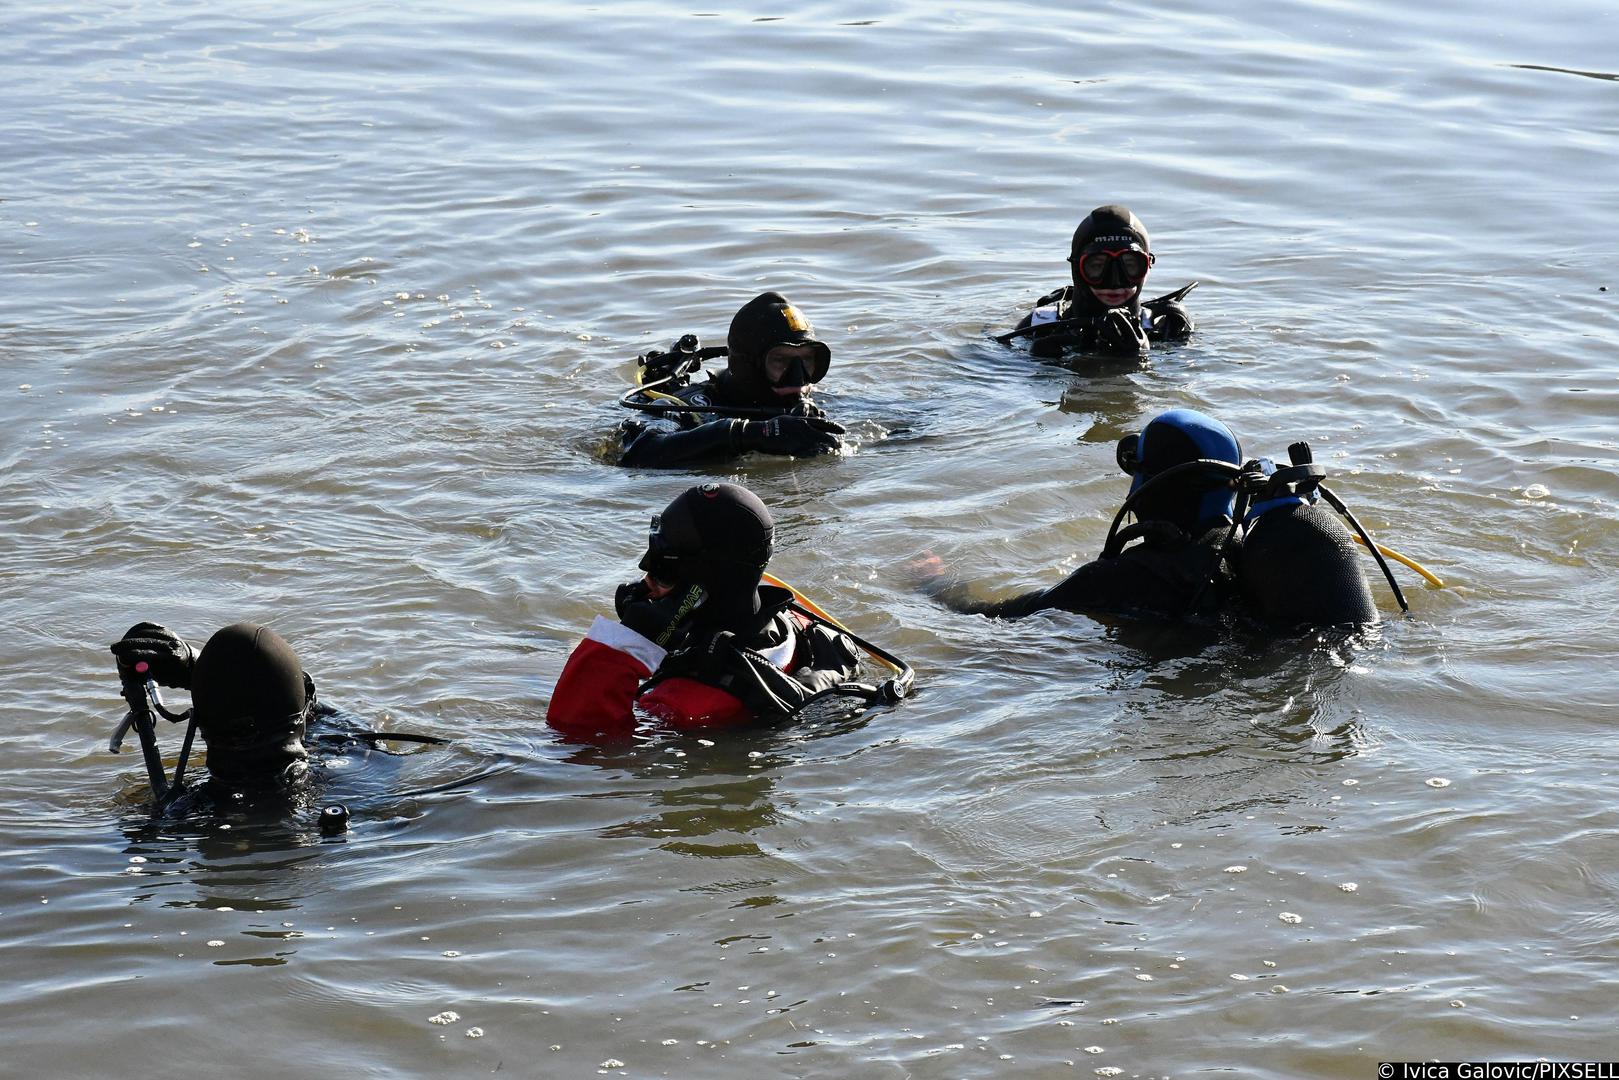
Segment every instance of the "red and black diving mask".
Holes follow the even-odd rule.
[[[1073,259],[1075,274],[1082,283],[1096,289],[1115,289],[1136,288],[1141,286],[1156,257],[1133,241],[1126,246],[1110,247],[1098,244],[1090,246]]]

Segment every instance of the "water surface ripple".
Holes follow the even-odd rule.
[[[509,3],[14,3],[0,17],[0,241],[0,425],[0,574],[13,644],[0,667],[12,738],[1,886],[9,1074],[103,1076],[112,1054],[186,1076],[311,1074],[746,1077],[1369,1076],[1380,1059],[1617,1058],[1614,640],[1619,636],[1615,330],[1619,18],[1608,8],[1288,0],[1272,6],[857,3],[695,12],[648,0],[592,8]],[[647,514],[703,474],[618,471],[599,454],[636,352],[692,329],[716,341],[739,303],[776,286],[806,308],[837,354],[826,398],[861,438],[857,454],[828,462],[743,461],[733,471],[778,510],[778,572],[917,664],[922,693],[899,709],[722,740],[667,739],[610,751],[557,745],[540,718],[566,651],[637,557]],[[1097,550],[1121,491],[1113,441],[1169,406],[1210,410],[1264,455],[1306,436],[1368,526],[1451,582],[1440,592],[1407,580],[1414,613],[1357,642],[1265,642],[1052,616],[1004,626],[944,611],[909,589],[904,564],[929,551],[990,590],[1051,582]],[[444,752],[344,756],[330,790],[356,810],[348,838],[323,842],[297,821],[149,823],[138,762],[104,752],[120,703],[105,644],[143,617],[201,638],[234,619],[269,621],[294,643],[329,697],[372,722],[455,738]],[[1066,236],[1088,208],[1125,200],[1152,228],[1164,290],[1195,278],[1199,335],[1135,370],[1046,367],[987,338],[1066,274]]]

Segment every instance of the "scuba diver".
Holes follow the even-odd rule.
[[[909,666],[855,636],[765,572],[773,547],[773,519],[767,507],[749,490],[729,483],[708,483],[686,490],[652,519],[646,552],[638,564],[645,577],[618,587],[615,597],[617,621],[598,615],[584,640],[569,655],[547,708],[547,723],[567,737],[582,740],[617,740],[633,735],[640,713],[676,731],[698,731],[782,722],[823,696],[844,695],[862,698],[869,704],[896,702],[908,692],[913,676]],[[879,686],[856,683],[861,649],[896,673]]]
[[[1383,556],[1391,555],[1439,583],[1416,564],[1375,543],[1339,499],[1322,483],[1326,470],[1313,463],[1307,443],[1290,445],[1290,464],[1282,468],[1265,459],[1243,461],[1238,440],[1224,424],[1192,409],[1175,409],[1153,418],[1141,432],[1120,440],[1117,455],[1121,468],[1132,477],[1129,495],[1116,514],[1099,557],[1082,566],[1057,585],[988,604],[972,600],[960,586],[943,586],[937,567],[931,592],[954,610],[1015,619],[1048,609],[1169,619],[1210,619],[1227,612],[1245,616],[1276,632],[1377,623],[1379,617],[1357,557],[1355,536],[1318,499],[1344,517],[1378,561],[1403,611],[1409,607]],[[1120,527],[1128,513],[1136,521]]]
[[[307,745],[313,741],[374,744],[381,739],[437,744],[447,741],[431,736],[366,732],[356,719],[317,699],[314,683],[287,642],[269,628],[241,622],[218,630],[199,651],[164,626],[141,621],[112,646],[129,711],[108,745],[116,753],[131,726],[137,731],[158,810],[171,809],[183,796],[187,805],[206,800],[262,803],[296,799],[320,764]],[[188,723],[173,779],[167,778],[156,742],[155,719],[160,716],[172,722]],[[189,788],[183,783],[194,736],[199,730],[207,747],[208,783]],[[168,710],[158,686],[190,690],[193,708],[179,715]],[[341,807],[323,811],[322,829],[335,823],[326,819]],[[335,730],[312,734],[312,724]]]
[[[1029,337],[1032,355],[1053,359],[1067,350],[1139,358],[1147,355],[1152,341],[1186,339],[1195,327],[1181,300],[1199,283],[1195,281],[1171,293],[1143,303],[1140,294],[1155,259],[1145,227],[1129,209],[1119,204],[1094,208],[1075,229],[1069,258],[1073,283],[1040,298],[1035,308],[1010,332],[996,337],[1004,345],[1019,337]]]
[[[824,379],[830,364],[830,348],[816,338],[809,320],[779,293],[767,291],[745,304],[732,319],[725,347],[701,348],[695,335],[684,335],[667,353],[650,353],[638,359],[637,386],[620,398],[621,405],[649,415],[649,420],[626,420],[621,429],[623,449],[619,464],[635,467],[673,467],[733,457],[749,451],[796,457],[839,452],[845,428],[831,421],[811,399],[811,387]],[[725,355],[728,368],[699,385],[689,382],[705,359]]]

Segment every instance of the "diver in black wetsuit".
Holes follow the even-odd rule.
[[[1071,241],[1070,265],[1073,283],[1042,297],[1011,333],[1000,337],[1003,342],[1027,336],[1033,355],[1052,359],[1067,350],[1140,358],[1147,355],[1152,341],[1185,339],[1195,327],[1181,300],[1197,282],[1165,296],[1142,302],[1141,291],[1155,259],[1145,227],[1129,209],[1118,204],[1095,208],[1078,226]]]
[[[656,413],[655,418],[626,421],[621,430],[623,452],[619,464],[634,467],[672,467],[733,457],[749,451],[791,456],[807,456],[839,452],[844,428],[828,419],[810,398],[810,388],[826,376],[830,363],[830,349],[817,339],[807,318],[779,293],[767,291],[744,305],[732,319],[725,350],[703,350],[707,356],[723,351],[727,357],[727,370],[699,384],[685,384],[686,370],[677,368],[656,399],[644,393],[624,404]],[[647,360],[681,362],[680,353],[655,354]]]
[[[954,610],[1015,619],[1048,609],[1169,619],[1210,619],[1228,611],[1244,615],[1276,631],[1374,623],[1379,620],[1350,533],[1338,519],[1313,501],[1323,471],[1306,462],[1280,470],[1261,460],[1243,464],[1238,441],[1225,425],[1194,410],[1176,409],[1155,417],[1138,436],[1126,436],[1119,448],[1119,464],[1133,476],[1130,493],[1099,556],[1055,586],[992,603],[973,601],[959,585],[933,591]],[[1136,523],[1119,528],[1126,511],[1133,513]]]
[[[317,700],[314,684],[285,640],[269,628],[249,623],[232,624],[216,632],[199,652],[172,631],[155,623],[141,622],[111,646],[131,712],[125,723],[138,729],[158,807],[185,810],[200,802],[267,803],[296,800],[318,766],[307,745],[311,740],[371,743],[358,719]],[[184,762],[191,740],[189,729],[173,783],[165,781],[152,727],[157,713],[174,720],[190,720],[207,745],[208,783],[187,788],[182,785]],[[189,690],[193,701],[189,716],[168,714],[151,684]],[[440,743],[444,740],[425,736],[389,735],[402,741]],[[125,727],[113,736],[116,749]],[[312,725],[326,729],[312,734]]]

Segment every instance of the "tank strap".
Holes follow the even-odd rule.
[[[1242,520],[1244,529],[1266,512],[1286,506],[1303,504],[1307,501],[1304,497],[1297,495],[1285,495],[1258,502],[1252,505]]]

